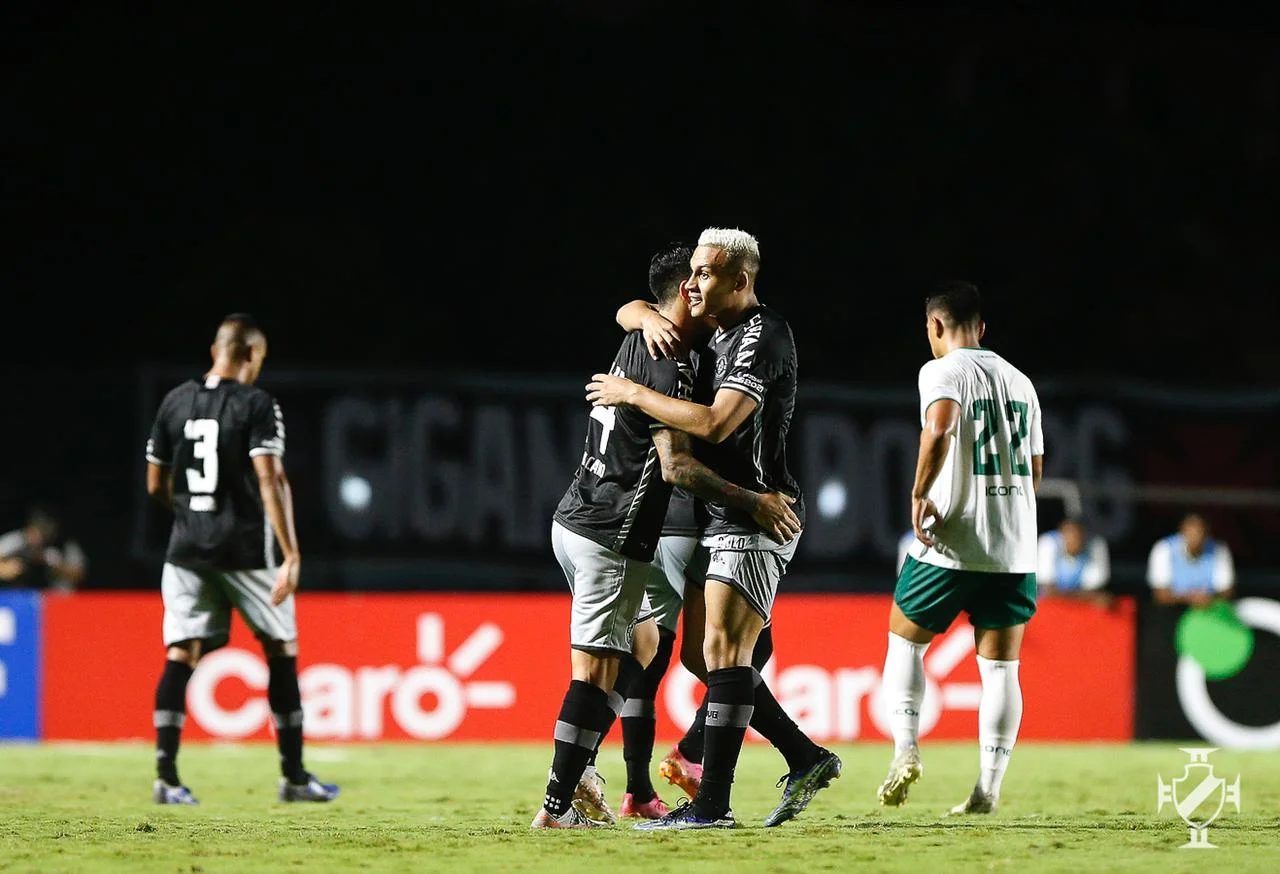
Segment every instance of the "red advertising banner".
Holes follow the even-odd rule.
[[[300,676],[308,736],[318,740],[547,740],[569,678],[568,595],[307,594],[299,598]],[[50,739],[103,739],[149,737],[154,689],[163,661],[159,594],[85,594],[45,601],[43,736]],[[888,595],[782,595],[774,613],[775,656],[765,675],[783,705],[815,740],[847,741],[888,736],[877,692],[886,643]],[[1133,737],[1135,617],[1132,603],[1125,599],[1109,610],[1063,600],[1046,600],[1029,627],[1020,668],[1026,709],[1020,737],[1030,740],[1128,739]],[[269,738],[271,718],[266,698],[267,668],[257,643],[237,618],[230,645],[204,658],[189,685],[186,738]],[[928,687],[921,728],[929,738],[975,738],[980,686],[969,625],[959,623],[932,643],[925,658]],[[677,738],[695,711],[703,688],[675,663],[659,692],[659,738]]]

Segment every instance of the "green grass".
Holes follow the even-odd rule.
[[[799,820],[768,831],[758,825],[776,801],[780,759],[767,747],[749,744],[739,768],[734,804],[741,828],[733,832],[637,833],[626,826],[593,832],[532,832],[527,828],[541,796],[551,745],[394,745],[310,746],[307,764],[323,777],[343,783],[344,795],[333,805],[282,805],[274,801],[274,749],[264,744],[232,746],[189,744],[182,753],[182,776],[203,801],[195,808],[159,808],[149,803],[152,751],[145,744],[0,746],[0,871],[244,872],[293,870],[322,871],[710,872],[741,871],[1043,871],[1276,872],[1280,864],[1280,755],[1216,752],[1212,759],[1220,777],[1241,774],[1243,813],[1228,812],[1209,829],[1215,851],[1181,850],[1189,832],[1169,807],[1156,815],[1157,776],[1178,777],[1187,758],[1173,745],[1019,745],[1005,783],[1002,811],[994,818],[945,818],[940,813],[966,796],[976,772],[976,745],[925,743],[926,773],[903,810],[881,810],[873,797],[888,760],[884,743],[840,747],[845,773]],[[614,804],[623,790],[624,772],[617,746],[608,746],[600,758]]]

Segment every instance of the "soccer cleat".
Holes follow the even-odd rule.
[[[891,764],[886,778],[878,790],[878,796],[882,806],[901,806],[906,801],[910,785],[917,781],[922,776],[923,768],[917,747],[912,746],[896,757]]]
[[[307,773],[307,782],[299,784],[290,783],[286,778],[281,778],[278,797],[281,802],[328,802],[337,798],[340,792],[339,786],[320,782],[315,776]]]
[[[964,802],[955,806],[948,812],[952,815],[975,814],[995,814],[998,804],[998,797],[986,794],[975,786],[968,799]]]
[[[612,825],[616,823],[617,818],[608,804],[604,794],[604,779],[597,771],[594,765],[588,765],[584,771],[575,790],[573,800],[587,817],[598,822]]]
[[[691,802],[685,801],[674,810],[657,819],[644,821],[636,824],[634,829],[645,831],[711,829],[736,829],[736,821],[731,810],[716,818],[707,818],[696,813]]]
[[[658,819],[670,813],[669,807],[656,795],[649,801],[637,803],[632,793],[625,793],[618,812],[618,817],[627,818]]]
[[[658,772],[660,776],[679,789],[691,798],[696,797],[702,780],[703,768],[702,764],[693,762],[685,757],[677,744],[667,755],[660,764]]]
[[[816,762],[803,771],[788,774],[779,780],[777,785],[786,784],[779,805],[765,818],[764,825],[768,827],[777,826],[796,817],[803,812],[818,791],[829,786],[831,781],[840,777],[842,766],[840,758],[828,750],[822,749]]]
[[[587,829],[605,827],[605,823],[595,821],[583,814],[576,806],[571,804],[569,808],[558,817],[552,815],[544,807],[539,810],[530,826],[531,829]]]
[[[186,786],[172,786],[159,779],[154,782],[153,791],[153,799],[157,804],[176,805],[195,805],[199,803]]]

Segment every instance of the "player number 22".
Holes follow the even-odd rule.
[[[1030,470],[1023,447],[1028,431],[1027,419],[1029,406],[1026,402],[1008,401],[1004,404],[1003,412],[995,399],[984,398],[973,401],[972,412],[973,421],[983,423],[973,447],[974,473],[980,476],[996,476],[1002,472],[1002,455],[990,445],[1001,432],[1002,413],[1009,426],[1009,456],[1011,460],[1013,474],[1017,476],[1030,476]]]
[[[188,490],[193,495],[212,495],[216,490],[219,472],[217,451],[219,430],[218,422],[214,419],[194,419],[186,421],[184,428],[184,438],[193,442],[193,456],[200,464],[199,468],[191,467],[186,470]],[[191,509],[196,510],[205,503],[193,500]]]

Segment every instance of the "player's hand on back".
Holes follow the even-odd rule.
[[[933,501],[926,497],[912,497],[912,527],[916,538],[931,548],[936,542],[933,532],[940,520],[938,510]]]
[[[271,593],[271,600],[273,605],[278,606],[297,590],[299,582],[300,566],[300,556],[295,555],[286,558],[278,570],[276,581]]]
[[[593,376],[591,382],[586,385],[586,399],[596,406],[616,406],[628,403],[630,394],[635,387],[635,383],[624,377],[598,373]]]
[[[673,324],[658,312],[650,311],[644,318],[642,325],[642,331],[645,343],[651,357],[657,360],[662,358],[673,359],[677,358],[680,345],[680,336]]]
[[[799,535],[801,528],[800,520],[791,507],[796,499],[782,492],[768,492],[761,495],[752,516],[757,525],[767,534],[778,543],[787,543]]]

